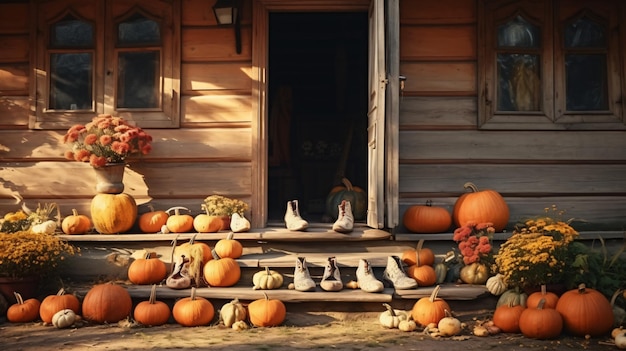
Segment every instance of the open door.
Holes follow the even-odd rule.
[[[368,164],[369,168],[368,177],[368,202],[367,225],[373,228],[384,228],[384,208],[385,144],[385,92],[387,83],[385,59],[385,32],[384,9],[384,0],[371,0],[369,15],[369,75],[368,83],[369,91],[368,114]]]

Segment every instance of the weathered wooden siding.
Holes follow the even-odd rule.
[[[458,196],[464,192],[463,183],[473,181],[479,188],[496,190],[503,194],[511,209],[511,224],[527,216],[540,215],[545,207],[555,205],[566,211],[567,218],[574,217],[588,222],[577,222],[578,228],[623,230],[626,226],[626,183],[623,179],[626,168],[626,135],[621,131],[483,131],[478,129],[477,92],[477,2],[467,0],[444,0],[436,2],[422,1],[400,1],[401,73],[408,78],[400,105],[400,175],[399,184],[401,215],[407,206],[432,201],[451,210]],[[398,232],[407,231],[398,227]]]

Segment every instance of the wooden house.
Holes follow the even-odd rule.
[[[401,225],[405,207],[430,201],[451,210],[467,181],[502,193],[511,210],[509,230],[517,220],[543,213],[543,209],[555,204],[569,216],[584,220],[578,228],[589,237],[623,238],[626,221],[626,144],[626,3],[619,0],[246,0],[239,1],[239,21],[232,25],[218,25],[213,10],[214,0],[0,0],[0,213],[16,210],[16,195],[31,207],[43,202],[57,202],[68,215],[73,207],[85,213],[95,192],[93,171],[88,165],[64,159],[63,135],[70,126],[102,113],[123,116],[150,132],[154,139],[152,153],[130,163],[125,175],[126,192],[134,196],[142,213],[150,203],[161,210],[182,204],[198,214],[203,198],[214,193],[242,199],[250,205],[251,233],[272,233],[293,238],[292,251],[305,250],[296,233],[283,231],[286,200],[299,199],[303,216],[324,234],[330,226],[324,219],[324,201],[329,191],[343,175],[368,192],[368,212],[354,236],[365,235],[372,227],[382,238],[355,247],[371,253],[398,250],[419,239],[450,240],[450,235],[411,234]],[[122,241],[144,240],[125,236],[90,238],[116,247]],[[320,239],[316,251],[325,255],[329,242]],[[315,242],[315,229],[307,234],[307,243]],[[249,248],[269,237],[257,235]],[[137,31],[148,35],[123,35]]]

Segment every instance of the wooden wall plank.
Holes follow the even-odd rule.
[[[472,132],[462,131],[400,131],[400,163],[409,163],[413,161],[452,160],[469,163],[484,160],[519,161],[533,161],[544,160],[548,162],[553,161],[615,161],[624,162],[626,158],[626,139],[623,132],[615,131],[597,131],[593,132],[573,131],[564,132],[552,131],[476,131]]]
[[[211,64],[201,63],[185,63],[182,67],[182,74],[181,89],[184,94],[189,94],[195,91],[211,91],[230,90],[251,91],[252,85],[250,64],[238,62],[230,62],[228,63],[217,63]]]
[[[400,129],[408,129],[424,127],[438,127],[442,129],[454,127],[476,127],[477,123],[477,103],[475,97],[423,97],[403,96],[400,101]]]
[[[0,62],[6,63],[13,62],[28,62],[29,58],[29,34],[21,34],[19,35],[0,35]]]
[[[532,196],[543,196],[547,194],[573,195],[578,194],[607,194],[618,193],[626,196],[626,164],[612,165],[562,165],[540,164],[521,165],[501,164],[485,165],[467,164],[463,165],[455,164],[425,164],[421,165],[404,165],[400,166],[399,193],[464,193],[463,184],[467,181],[472,181],[480,188],[489,188],[494,189],[502,193]]]
[[[424,93],[428,94],[435,93],[463,93],[476,95],[476,64],[468,62],[400,62],[400,73],[407,77],[404,90],[405,94],[418,93]]]
[[[251,61],[251,27],[247,27],[241,28],[241,32],[242,50],[240,54],[236,53],[234,28],[230,27],[215,27],[195,28],[183,28],[182,33],[182,58],[183,62],[189,62],[226,61]]]
[[[147,130],[153,138],[153,151],[148,155],[144,156],[145,160],[152,162],[160,162],[170,160],[187,160],[192,162],[200,160],[233,161],[251,161],[251,133],[249,128],[208,128],[206,129],[182,129],[174,131],[167,129],[153,129]],[[63,159],[64,152],[70,148],[62,143],[62,138],[66,131],[36,130],[18,130],[14,131],[0,130],[0,144],[5,145],[8,150],[0,150],[0,158],[7,160],[14,160],[35,161],[39,159]]]
[[[29,32],[29,21],[30,17],[29,10],[29,6],[28,2],[18,3],[4,2],[0,4],[0,33],[5,34],[23,34]]]
[[[252,98],[248,95],[220,95],[218,96],[192,96],[182,97],[181,100],[183,123],[187,125],[191,123],[237,122],[251,122],[253,114],[252,109]]]
[[[29,64],[0,64],[0,95],[28,95]]]
[[[400,28],[400,59],[404,61],[409,60],[475,60],[477,56],[477,45],[476,30],[475,26],[470,25],[450,26],[411,26],[405,25]]]
[[[0,126],[28,126],[29,100],[27,96],[0,96]],[[3,140],[0,143],[1,145],[7,141]]]
[[[443,23],[474,23],[477,18],[476,7],[476,0],[448,0],[430,1],[400,0],[400,16],[401,24],[410,23],[436,24]]]

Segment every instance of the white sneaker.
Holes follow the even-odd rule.
[[[246,232],[250,230],[250,222],[243,216],[236,212],[231,215],[231,218],[230,227],[233,232],[236,233]]]
[[[418,284],[416,280],[407,276],[404,270],[401,259],[397,256],[389,256],[388,259],[387,265],[383,274],[383,279],[388,282],[396,289],[402,290],[407,289],[412,289],[417,288]]]
[[[351,208],[351,204],[349,201],[343,200],[339,206],[338,204],[338,218],[333,225],[332,229],[340,233],[348,233],[353,230],[354,220],[353,214]]]
[[[364,259],[360,259],[358,267],[356,271],[357,281],[359,286],[364,292],[376,293],[384,291],[384,284],[375,277],[369,262]]]
[[[323,277],[320,283],[321,288],[326,291],[333,291],[331,292],[339,291],[343,289],[343,284],[338,266],[335,257],[329,257],[326,265]]]
[[[312,279],[309,273],[306,263],[306,259],[303,257],[297,257],[296,262],[293,281],[295,290],[304,292],[309,291],[314,291],[316,288],[316,283]]]
[[[305,231],[308,227],[308,222],[300,216],[299,211],[298,200],[287,201],[287,207],[284,219],[286,224],[287,229],[294,231]]]

